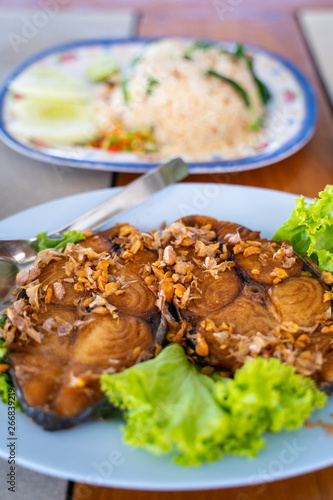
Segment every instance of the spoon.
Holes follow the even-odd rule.
[[[168,185],[183,179],[188,175],[188,167],[179,157],[150,171],[129,184],[120,192],[108,199],[59,229],[48,234],[49,237],[59,238],[63,233],[74,229],[84,231],[88,229],[94,230],[110,221],[117,216],[142,202]],[[0,301],[3,301],[13,289],[15,285],[15,277],[19,270],[29,268],[35,259],[38,252],[38,242],[37,237],[23,240],[0,240]],[[12,297],[8,297],[7,302],[12,301]]]

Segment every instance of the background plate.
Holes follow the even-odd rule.
[[[246,46],[246,49],[253,58],[256,72],[271,90],[272,98],[268,105],[265,126],[259,140],[252,146],[244,147],[236,158],[230,159],[221,155],[210,155],[198,161],[179,152],[178,156],[182,156],[188,162],[192,173],[225,172],[248,170],[263,167],[281,160],[295,153],[309,141],[314,131],[317,112],[313,91],[303,74],[290,62],[278,55],[252,46]],[[107,52],[124,65],[135,57],[148,40],[138,39],[114,40],[105,39],[99,40],[80,41],[51,48],[28,59],[13,72],[5,82],[0,94],[0,137],[8,146],[25,155],[38,160],[74,167],[102,170],[142,172],[168,159],[158,155],[139,155],[132,153],[112,153],[101,149],[78,146],[58,148],[48,146],[40,142],[37,137],[32,142],[12,135],[8,130],[8,125],[13,118],[11,112],[12,96],[8,90],[10,83],[24,71],[34,65],[58,69],[83,78],[87,67],[99,54]],[[223,47],[231,49],[234,43],[218,41]]]
[[[333,465],[333,438],[321,427],[305,428],[295,431],[268,435],[266,448],[254,459],[232,456],[227,456],[219,461],[196,468],[186,468],[175,465],[168,456],[156,457],[144,451],[128,447],[122,443],[120,425],[122,421],[119,416],[107,422],[89,422],[69,430],[52,432],[44,431],[22,414],[17,414],[17,458],[19,464],[40,472],[76,481],[121,488],[164,490],[184,490],[218,488],[255,484],[285,478]],[[145,203],[117,218],[117,222],[135,223],[142,231],[159,226],[162,221],[169,223],[182,216],[197,213],[205,214],[240,223],[253,229],[261,229],[263,237],[270,237],[284,220],[288,217],[294,205],[295,195],[264,189],[218,184],[184,184],[169,186]],[[65,198],[35,207],[10,217],[0,222],[0,238],[15,238],[32,236],[43,230],[55,229],[68,221],[69,215],[73,218],[116,193],[119,188],[90,192]],[[0,403],[0,456],[6,459],[8,455],[7,440],[7,407]],[[321,417],[327,423],[333,410],[333,400],[331,396],[329,405],[312,416],[314,421]]]

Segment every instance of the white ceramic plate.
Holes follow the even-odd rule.
[[[225,172],[241,171],[263,167],[284,159],[302,148],[310,139],[314,131],[316,119],[316,104],[313,92],[306,78],[292,63],[280,56],[271,52],[250,46],[246,46],[246,50],[253,58],[255,70],[258,76],[270,89],[272,97],[267,107],[267,115],[262,133],[253,145],[244,147],[231,156],[215,155],[211,154],[199,161],[183,154],[180,150],[177,156],[182,156],[189,164],[192,173]],[[16,119],[13,106],[16,96],[9,91],[10,84],[25,71],[35,67],[52,70],[56,69],[84,80],[87,68],[100,54],[110,54],[123,67],[135,58],[148,40],[137,39],[117,40],[103,39],[76,42],[51,48],[30,58],[18,67],[8,78],[0,92],[0,138],[13,149],[25,155],[41,161],[60,164],[66,166],[102,170],[142,172],[168,159],[156,154],[113,153],[101,149],[79,146],[53,147],[44,143],[37,137],[27,140],[10,132],[11,123]],[[226,49],[232,49],[234,44],[227,42],[218,42]]]
[[[242,486],[285,478],[319,469],[333,464],[333,438],[320,427],[268,435],[266,448],[254,459],[232,456],[227,456],[217,462],[204,465],[198,468],[186,468],[174,464],[169,456],[156,457],[144,451],[128,447],[121,442],[120,417],[104,422],[89,422],[69,430],[52,432],[44,431],[22,414],[17,414],[17,458],[19,464],[43,473],[77,481],[113,487],[160,490],[179,490],[202,489]],[[227,185],[194,183],[174,185],[155,195],[147,202],[116,220],[134,223],[142,230],[158,227],[163,220],[169,223],[182,216],[192,213],[201,213],[240,223],[254,229],[261,229],[263,237],[270,237],[284,220],[288,217],[294,205],[294,195],[263,189]],[[18,238],[32,236],[43,230],[53,230],[68,221],[68,215],[75,217],[117,192],[119,188],[114,188],[72,196],[38,206],[10,217],[0,222],[0,237]],[[0,403],[0,456],[6,459],[8,455],[7,440],[7,407]],[[333,397],[326,408],[313,414],[313,420],[320,418],[328,422],[333,411]]]

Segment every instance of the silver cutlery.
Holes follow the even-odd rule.
[[[144,201],[154,194],[170,184],[177,182],[187,177],[189,172],[186,164],[179,157],[146,173],[128,185],[118,193],[80,216],[74,220],[58,229],[48,234],[48,237],[59,238],[64,233],[73,229],[84,231],[88,229],[94,230],[106,224],[119,215]],[[21,269],[30,267],[38,252],[38,242],[37,238],[32,238],[21,240],[0,240],[0,300],[4,300],[15,286],[15,279],[17,272]]]

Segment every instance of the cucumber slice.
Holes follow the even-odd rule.
[[[95,82],[102,81],[106,80],[120,71],[111,57],[106,55],[102,55],[95,60],[90,66],[87,70],[87,76],[90,81]]]
[[[25,121],[40,119],[54,120],[89,119],[94,120],[92,109],[88,103],[63,101],[61,100],[42,101],[29,98],[21,98],[23,99],[18,99],[13,102],[12,110],[15,116],[21,120],[27,120]]]
[[[24,72],[10,84],[10,89],[14,94],[18,94],[25,97],[51,101],[54,100],[85,101],[89,99],[89,94],[83,82],[73,76],[60,71],[40,68],[33,68]]]
[[[49,143],[50,145],[61,144],[71,144],[75,143],[84,144],[89,142],[99,136],[99,130],[94,118],[93,111],[87,103],[82,103],[62,101],[39,101],[32,99],[23,99],[16,100],[13,106],[13,110],[16,119],[9,125],[9,131],[17,137],[24,138],[30,140],[37,139]]]
[[[17,138],[31,140],[38,140],[47,143],[49,146],[66,145],[72,146],[76,144],[86,144],[98,138],[99,134],[98,126],[89,120],[58,120],[55,126],[55,122],[51,120],[40,120],[38,121],[32,121],[28,122],[24,121],[18,121],[12,122],[8,128],[10,133]]]

